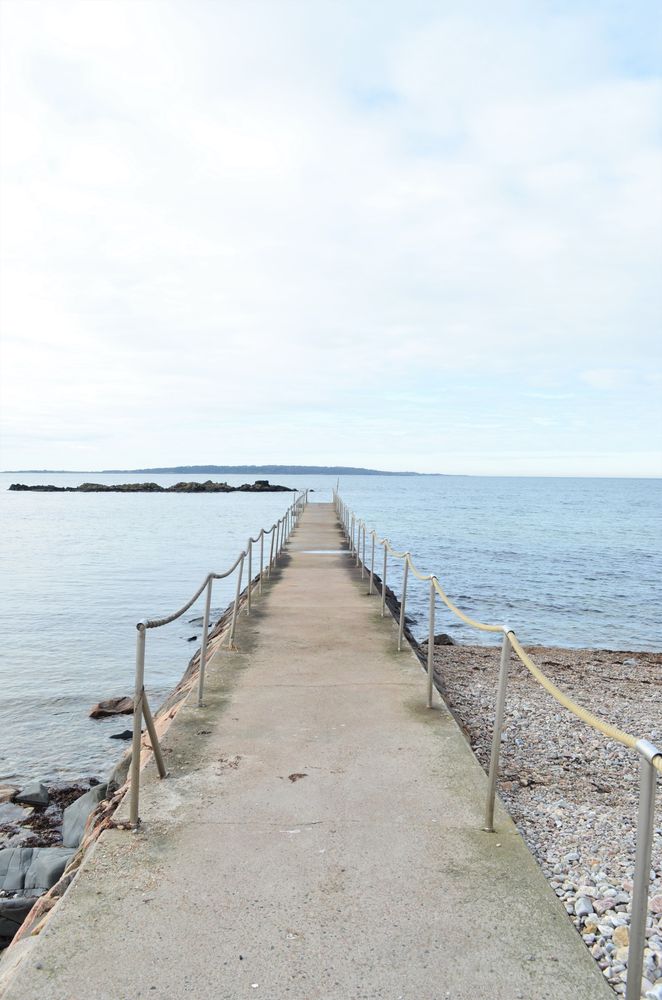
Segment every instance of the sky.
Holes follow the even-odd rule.
[[[0,88],[0,344],[1,468],[102,469],[190,464],[295,463],[490,475],[662,476],[662,313],[661,6],[656,2],[374,0],[0,0]]]

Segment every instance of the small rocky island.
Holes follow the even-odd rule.
[[[153,482],[108,485],[95,483],[84,483],[78,486],[28,485],[17,483],[9,486],[9,491],[56,492],[76,492],[91,493],[95,492],[148,493],[219,493],[242,492],[260,493],[271,492],[297,492],[294,488],[273,484],[266,480],[256,480],[252,485],[248,483],[233,487],[225,482],[215,482],[208,480],[204,482],[179,482],[171,486],[165,487]]]

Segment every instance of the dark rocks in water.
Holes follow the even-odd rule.
[[[258,480],[253,484],[245,484],[235,487],[224,482],[220,483],[209,480],[203,482],[180,482],[168,487],[164,487],[154,482],[116,484],[111,485],[92,483],[84,483],[75,487],[66,486],[60,487],[53,485],[29,485],[16,483],[10,485],[9,491],[48,492],[77,492],[90,493],[94,492],[113,493],[117,492],[128,493],[146,492],[151,493],[214,493],[247,492],[297,492],[294,488],[270,484],[268,480]]]
[[[187,639],[187,642],[193,642],[197,640],[197,636],[192,636]]]
[[[235,488],[230,486],[226,483],[215,483],[210,480],[203,482],[179,482],[170,487],[165,488],[163,492],[190,493],[233,492]]]
[[[95,806],[106,797],[107,784],[100,784],[95,786],[78,798],[63,811],[62,830],[62,841],[65,848],[74,848],[78,847],[82,839],[87,821]]]
[[[158,484],[151,482],[145,482],[143,483],[130,483],[126,484],[112,485],[89,483],[84,483],[77,487],[69,488],[65,488],[65,491],[72,491],[89,493],[90,492],[150,492],[154,493],[163,492],[165,489]]]
[[[133,698],[126,696],[121,697],[117,697],[101,701],[94,706],[90,711],[89,716],[94,719],[117,715],[133,713]]]
[[[119,733],[113,734],[109,737],[112,739],[121,740],[128,740],[132,738],[132,730],[127,729]]]
[[[6,803],[0,806],[0,847],[36,847],[57,846],[61,845],[61,836],[63,812],[66,808],[88,791],[92,780],[81,783],[48,786],[49,801],[47,805],[39,805],[29,807],[14,803]],[[92,779],[98,784],[98,779]]]
[[[296,489],[280,485],[276,485],[270,484],[268,480],[260,480],[252,484],[244,484],[235,488],[236,491],[245,492],[296,492]]]
[[[47,788],[40,782],[35,780],[27,784],[14,798],[15,802],[20,804],[36,806],[44,806],[48,805],[50,798]]]

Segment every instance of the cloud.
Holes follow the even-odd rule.
[[[609,390],[617,389],[625,382],[629,382],[631,378],[631,373],[625,369],[602,368],[597,368],[582,372],[580,376],[583,382],[596,389]]]
[[[655,391],[643,375],[657,364],[662,250],[657,121],[660,90],[645,37],[646,10],[621,16],[641,24],[625,31],[614,8],[579,4],[563,15],[542,4],[473,5],[462,14],[451,4],[374,5],[281,3],[49,2],[5,0],[3,14],[2,144],[3,148],[2,253],[3,404],[6,427],[15,435],[41,424],[63,431],[56,465],[66,465],[71,426],[93,424],[103,442],[89,460],[100,467],[144,461],[184,461],[194,436],[202,459],[244,461],[260,433],[264,458],[282,446],[287,461],[324,447],[340,461],[350,445],[370,465],[376,432],[359,423],[365,400],[376,414],[393,386],[414,393],[414,402],[395,399],[381,425],[394,444],[388,467],[403,466],[429,416],[428,400],[459,392],[470,381],[485,387],[470,413],[456,416],[464,450],[480,451],[484,424],[503,426],[499,385],[507,377],[509,392],[567,393],[570,382],[602,390],[608,372],[628,371],[639,388],[646,427],[660,417]],[[574,446],[608,451],[606,432],[598,421],[579,433]],[[548,428],[558,423],[559,404],[549,399],[535,418]],[[32,446],[30,459],[13,450],[4,465],[45,465]],[[502,428],[512,442],[525,439],[521,419]],[[627,417],[631,404],[623,397],[623,415],[633,440],[643,432]],[[231,421],[234,433],[221,439],[216,432]],[[318,414],[301,426],[300,411]],[[429,459],[443,469],[441,449]]]

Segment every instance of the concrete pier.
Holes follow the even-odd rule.
[[[481,831],[486,778],[454,721],[439,699],[432,710],[425,708],[425,675],[411,649],[396,653],[394,622],[380,617],[380,599],[370,596],[345,548],[332,504],[309,504],[288,545],[282,565],[237,631],[238,652],[220,651],[209,666],[205,708],[189,704],[176,719],[163,744],[170,777],[160,782],[151,766],[144,776],[140,832],[108,830],[94,847],[71,888],[8,985],[3,1000],[165,1000],[261,998],[268,1000],[603,1000],[614,996],[507,815],[498,808],[495,835]]]

